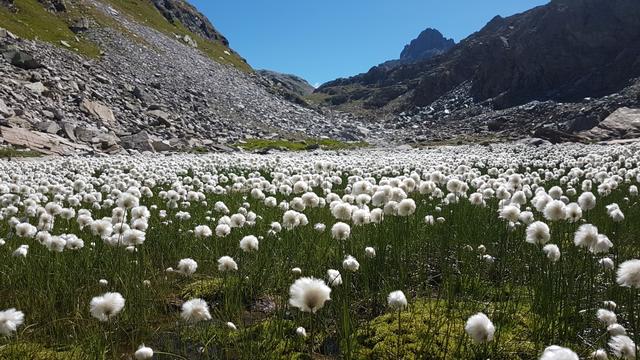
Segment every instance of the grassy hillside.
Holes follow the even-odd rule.
[[[13,13],[3,6],[0,6],[0,25],[19,36],[28,39],[36,39],[48,42],[58,46],[62,46],[61,41],[64,41],[71,45],[71,49],[88,57],[98,57],[100,50],[97,45],[79,36],[77,37],[69,28],[69,14],[61,15],[54,14],[44,9],[42,5],[36,0],[21,0],[14,3],[18,11]]]
[[[51,43],[57,46],[62,46],[61,40],[71,45],[71,49],[87,57],[97,57],[101,53],[98,45],[71,31],[68,26],[76,19],[80,17],[87,17],[92,19],[101,26],[115,28],[136,41],[142,41],[138,38],[133,37],[131,33],[112,18],[102,13],[84,1],[67,2],[68,11],[55,14],[46,10],[37,0],[21,0],[14,3],[18,10],[15,14],[4,7],[0,6],[0,26],[5,28],[21,37],[29,39],[36,39]],[[126,14],[134,20],[172,37],[176,34],[183,36],[188,35],[197,42],[199,50],[215,61],[232,66],[246,72],[252,71],[251,67],[247,64],[237,55],[233,53],[222,43],[210,41],[192,32],[178,22],[172,24],[164,18],[151,2],[147,0],[104,0],[122,14]]]

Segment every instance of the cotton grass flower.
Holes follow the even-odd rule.
[[[637,348],[635,343],[628,336],[624,335],[618,335],[611,338],[608,344],[612,352],[616,357],[620,359],[629,360],[636,359]]]
[[[546,205],[543,212],[545,219],[552,221],[557,221],[566,219],[567,214],[566,210],[567,210],[566,206],[563,201],[557,200],[553,200]]]
[[[547,224],[540,221],[536,221],[529,225],[526,230],[526,242],[533,244],[542,245],[546,244],[550,239],[550,230]]]
[[[499,212],[499,217],[502,219],[512,222],[517,222],[519,218],[520,213],[520,209],[518,207],[511,205],[507,205],[502,208]]]
[[[578,229],[575,234],[574,238],[574,242],[576,246],[587,248],[592,248],[597,243],[598,239],[598,228],[590,224],[582,224]]]
[[[609,310],[605,309],[599,309],[596,314],[597,317],[599,321],[600,321],[606,325],[611,325],[617,323],[617,317],[615,313]]]
[[[339,222],[335,224],[334,224],[331,229],[332,237],[337,240],[345,240],[350,237],[351,230],[350,226],[346,223]]]
[[[228,256],[223,256],[218,259],[218,270],[221,272],[236,271],[238,270],[238,266],[234,259]]]
[[[553,345],[546,348],[543,352],[539,360],[580,360],[577,354],[571,350],[567,348],[562,347],[555,345]]]
[[[186,259],[181,259],[178,263],[176,270],[177,272],[185,276],[189,276],[193,275],[196,271],[198,267],[198,265],[196,261],[190,258],[184,258]]]
[[[626,330],[622,325],[618,324],[612,324],[608,326],[607,327],[607,331],[611,337],[612,336],[626,335]]]
[[[227,224],[220,224],[216,226],[215,231],[217,237],[225,237],[230,234],[231,230],[231,227]]]
[[[295,307],[304,312],[308,312],[315,313],[323,307],[326,301],[330,300],[331,288],[326,285],[324,281],[310,277],[304,277],[296,280],[290,287],[289,292],[290,297],[289,302],[291,306]]]
[[[17,328],[23,324],[25,316],[23,312],[19,311],[14,308],[11,308],[6,310],[0,311],[0,335],[9,336],[16,332]]]
[[[307,335],[306,329],[303,327],[298,327],[296,330],[296,332],[297,336],[305,338]]]
[[[213,233],[209,226],[205,225],[200,225],[195,227],[194,232],[194,236],[199,239],[207,238],[211,237]]]
[[[468,319],[465,325],[465,330],[468,335],[477,343],[484,343],[492,341],[495,333],[495,328],[493,324],[489,318],[483,313],[477,313]]]
[[[596,198],[594,194],[590,192],[584,192],[579,196],[578,201],[579,206],[585,211],[592,210],[596,205]]]
[[[619,265],[617,272],[617,278],[616,280],[619,285],[625,287],[640,288],[640,260],[635,259],[626,261]]]
[[[406,308],[408,304],[405,294],[402,291],[398,290],[390,293],[389,294],[387,298],[387,303],[390,309],[395,310],[400,310]]]
[[[152,349],[142,344],[134,354],[135,359],[138,360],[148,360],[153,358],[154,353]]]
[[[365,250],[365,256],[370,259],[375,257],[376,256],[376,252],[374,248],[372,247],[366,247]]]
[[[333,287],[338,286],[342,284],[342,279],[341,275],[339,271],[334,269],[328,269],[327,272],[328,284]]]
[[[397,208],[397,215],[403,217],[405,217],[411,215],[415,212],[416,208],[415,200],[411,199],[403,199],[398,203]]]
[[[547,244],[542,249],[545,254],[550,261],[555,263],[556,262],[560,259],[561,255],[561,254],[560,250],[558,246],[554,244]]]
[[[121,312],[125,305],[125,300],[120,293],[114,292],[109,292],[93,298],[90,303],[90,312],[92,316],[102,322],[108,321]]]
[[[348,271],[352,272],[356,272],[359,269],[360,265],[358,261],[353,257],[353,256],[349,255],[343,260],[343,268]]]
[[[592,359],[599,360],[607,360],[608,358],[606,351],[602,349],[600,349],[593,351],[590,355]]]
[[[209,307],[205,301],[201,299],[197,298],[185,302],[182,306],[181,311],[181,318],[188,323],[194,323],[211,320],[212,318],[209,311]]]
[[[254,236],[253,235],[249,235],[244,237],[240,240],[239,246],[244,252],[248,252],[257,251],[259,248],[259,243],[258,239]]]
[[[24,258],[27,256],[29,248],[29,245],[23,244],[24,245],[20,245],[17,249],[13,251],[12,256],[15,257],[20,257]]]

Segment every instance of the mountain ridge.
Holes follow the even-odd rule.
[[[640,76],[640,3],[632,0],[554,0],[547,4],[504,18],[497,15],[481,29],[458,43],[445,53],[426,60],[392,67],[375,67],[366,73],[326,83],[316,90],[326,104],[370,118],[383,118],[390,122],[387,126],[394,127],[393,122],[407,115],[419,115],[414,121],[424,117],[426,122],[450,120],[485,114],[484,130],[501,110],[515,109],[535,101],[542,103],[549,101],[558,105],[567,102],[579,103],[585,98],[602,98],[608,101],[616,97],[605,98],[634,84],[634,79]],[[596,121],[590,115],[580,113],[578,105],[570,123],[547,124],[548,119],[541,118],[529,124],[521,121],[524,117],[511,110],[512,118],[502,122],[533,131],[537,126],[548,125],[563,131],[594,126],[604,118],[600,115]],[[465,103],[464,107],[443,109],[441,113],[426,113],[434,103]],[[618,104],[632,105],[637,101],[633,97]],[[469,113],[470,106],[475,113]]]

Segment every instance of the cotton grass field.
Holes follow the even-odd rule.
[[[70,158],[0,163],[0,359],[544,359],[635,359],[640,333],[640,209],[638,194],[640,155],[638,146],[559,145],[538,148],[507,144],[486,146],[466,146],[407,151],[381,149],[304,153]]]

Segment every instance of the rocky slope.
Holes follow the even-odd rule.
[[[316,89],[306,81],[306,80],[295,75],[279,73],[274,71],[266,70],[258,70],[257,72],[262,76],[273,82],[277,86],[279,86],[301,97],[303,97],[311,94]]]
[[[361,139],[368,130],[345,114],[318,110],[293,103],[264,84],[264,79],[256,74],[228,46],[228,42],[195,10],[180,0],[151,1],[87,0],[64,1],[66,9],[56,13],[34,0],[14,3],[15,11],[0,8],[0,17],[11,32],[0,31],[0,128],[5,143],[31,146],[43,152],[58,153],[101,151],[116,153],[129,149],[155,151],[200,148],[220,149],[247,138],[284,138],[329,137],[340,139]],[[48,28],[63,28],[77,31],[70,36],[61,30],[46,42],[26,39],[30,37],[42,38]],[[20,27],[20,23],[30,20],[32,33],[39,29],[36,20],[43,20],[44,30],[36,36]]]
[[[620,106],[639,106],[635,81],[640,74],[640,2],[633,0],[553,0],[549,4],[506,18],[496,17],[484,27],[443,54],[424,61],[392,67],[375,67],[365,74],[324,84],[316,92],[323,94],[326,103],[372,117],[385,117],[389,128],[401,127],[410,122],[412,127],[426,128],[424,137],[451,137],[457,132],[466,134],[470,132],[489,133],[511,129],[534,131],[542,127],[561,132],[580,131],[596,125]],[[431,130],[439,123],[448,124],[435,136]],[[596,104],[597,111],[587,112],[583,103]],[[564,114],[564,121],[554,114]],[[479,122],[467,121],[471,117]]]

